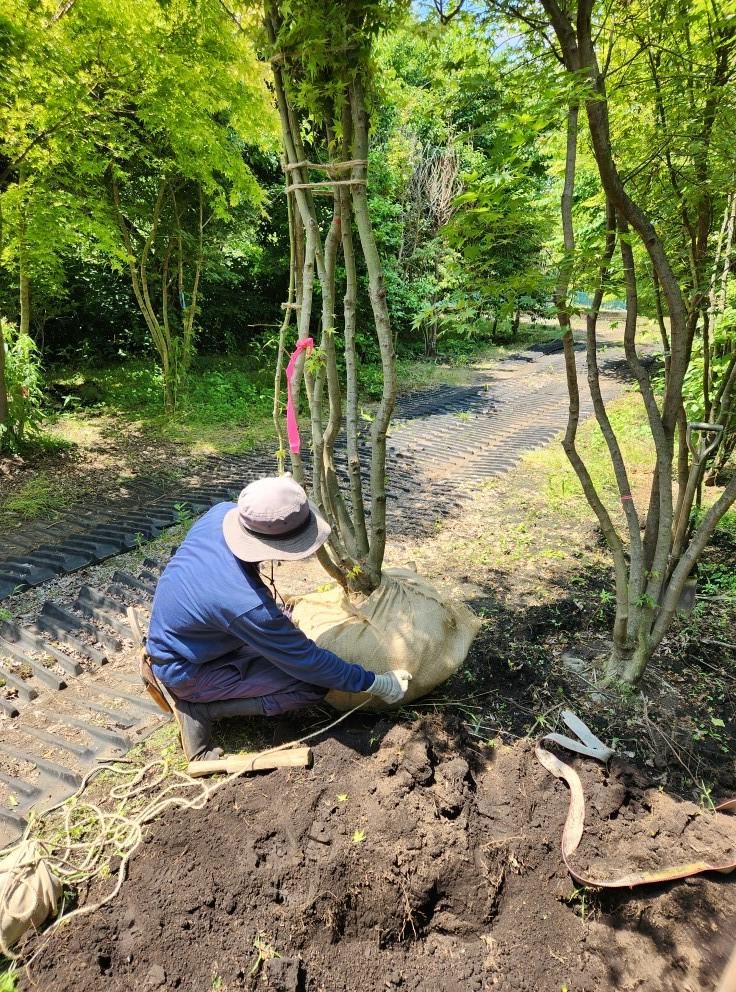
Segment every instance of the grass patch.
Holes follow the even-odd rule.
[[[468,383],[467,366],[476,366],[481,368],[509,354],[525,349],[531,345],[559,339],[559,329],[556,325],[522,324],[518,335],[512,342],[496,343],[468,340],[453,343],[442,356],[441,360],[434,361],[421,357],[415,358],[397,357],[397,380],[400,393],[433,388],[442,385],[458,385]],[[380,370],[369,366],[369,371],[377,376],[378,392],[380,396]],[[364,370],[361,375],[365,389],[367,376]]]
[[[213,450],[246,450],[268,435],[271,414],[273,383],[271,369],[263,371],[249,369],[246,363],[235,358],[198,359],[191,373],[187,389],[175,414],[171,416],[165,413],[160,372],[150,360],[129,360],[120,365],[61,371],[55,378],[60,387],[79,388],[82,383],[92,381],[98,386],[100,401],[83,413],[72,400],[69,412],[62,411],[58,416],[58,428],[63,437],[67,423],[72,438],[80,417],[102,413],[113,414],[127,421],[140,423],[154,433],[190,444],[194,452]]]
[[[736,509],[732,509],[726,512],[719,522],[716,528],[716,533],[723,535],[729,539],[732,543],[736,544]],[[694,512],[695,523],[698,523],[704,514],[702,509],[696,509]]]
[[[595,520],[575,473],[559,443],[554,443],[525,456],[521,466],[540,481],[535,494],[527,495],[531,502],[528,508],[530,512],[552,511],[560,520],[569,524],[584,519]],[[607,404],[609,418],[619,441],[627,469],[631,489],[641,518],[645,519],[655,461],[655,448],[639,391],[632,388],[616,400]],[[597,491],[615,523],[625,534],[625,520],[618,488],[606,443],[595,420],[591,417],[582,424],[578,433],[578,449],[589,471]],[[720,557],[712,563],[706,555],[700,562],[698,570],[701,589],[710,593],[721,592],[736,596],[736,571]],[[719,536],[731,546],[736,543],[736,511],[731,510],[720,520],[711,543],[719,544]],[[706,486],[703,491],[704,507],[710,505],[721,492]],[[693,519],[696,524],[705,511],[701,508],[693,510]]]
[[[618,438],[627,467],[632,493],[636,496],[648,497],[652,468],[655,462],[655,450],[640,394],[635,390],[629,390],[622,396],[607,404],[609,418]],[[575,473],[559,443],[554,443],[526,456],[523,463],[539,480],[539,499],[558,515],[571,521],[592,514]],[[623,518],[618,490],[606,443],[595,420],[591,417],[581,425],[578,434],[578,449],[589,471],[594,484],[604,503],[615,519]]]
[[[483,482],[478,488],[478,503],[485,509],[471,515],[460,533],[455,527],[439,530],[436,547],[415,552],[421,568],[425,554],[443,561],[443,571],[465,568],[470,581],[483,583],[483,572],[499,573],[514,572],[516,584],[527,588],[527,593],[542,603],[559,594],[556,578],[550,582],[549,576],[565,576],[564,583],[569,582],[570,569],[576,569],[595,518],[558,440],[527,454],[513,471],[506,475]],[[620,437],[632,480],[632,488],[640,503],[642,494],[648,496],[653,450],[644,409],[639,394],[632,390],[608,405],[609,415]],[[623,522],[619,497],[604,441],[593,419],[587,419],[579,428],[578,447],[615,520]],[[607,552],[586,549],[586,558],[604,566],[608,563]]]
[[[58,369],[53,379],[56,396],[64,396],[67,406],[55,415],[57,444],[72,443],[84,433],[84,421],[103,415],[138,424],[156,435],[187,444],[194,453],[247,450],[260,443],[275,441],[272,420],[274,354],[255,348],[245,356],[202,357],[195,360],[185,392],[173,417],[165,414],[161,376],[152,359],[130,359],[119,365]],[[446,343],[442,361],[430,361],[424,358],[400,357],[397,361],[397,378],[400,393],[467,382],[467,365],[481,366],[528,345],[557,338],[558,332],[555,326],[523,325],[519,336],[512,342],[497,344],[472,339]],[[382,395],[381,365],[362,363],[359,369],[362,402],[369,403]]]
[[[699,562],[697,571],[700,594],[721,598],[736,603],[736,570],[733,566],[734,556],[736,549],[736,510],[732,509],[725,514],[718,524],[706,552]],[[703,509],[699,508],[693,511],[693,521],[696,526],[703,517]],[[727,640],[733,644],[734,638],[729,634]]]
[[[26,460],[34,460],[40,458],[53,458],[74,449],[75,445],[73,441],[45,431],[32,431],[25,436],[12,452],[0,450],[0,458],[4,455],[17,455]]]
[[[32,520],[42,516],[50,516],[68,504],[69,500],[54,481],[43,473],[39,473],[24,484],[5,502],[0,520],[7,516],[13,519]]]
[[[7,966],[8,970],[4,971],[0,971],[0,992],[16,992],[17,986],[17,969],[13,964]],[[0,969],[6,966],[4,965],[0,965]]]

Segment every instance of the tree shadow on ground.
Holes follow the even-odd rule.
[[[682,948],[689,945],[703,948],[699,977],[703,988],[713,984],[722,971],[736,941],[736,927],[732,924],[722,930],[724,901],[732,903],[736,894],[736,878],[711,873],[689,879],[644,887],[633,890],[605,891],[595,896],[599,924],[611,930],[611,937],[602,943],[612,949],[605,959],[611,988],[621,988],[625,979],[622,960],[617,954],[617,933],[633,930],[651,943],[652,952],[668,963],[661,979],[672,981],[672,988],[679,988],[683,970]]]

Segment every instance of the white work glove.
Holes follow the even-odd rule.
[[[401,701],[406,693],[412,676],[407,670],[399,669],[381,674],[376,674],[374,683],[367,691],[376,696],[389,706]]]

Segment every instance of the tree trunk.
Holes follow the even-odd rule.
[[[385,472],[387,431],[395,402],[397,389],[395,359],[383,270],[368,209],[367,192],[368,118],[360,77],[356,77],[351,88],[350,97],[354,138],[354,158],[359,163],[351,169],[351,190],[353,210],[368,274],[369,294],[381,357],[383,381],[382,395],[372,424],[370,551],[366,562],[369,581],[379,585],[386,540],[386,511]]]
[[[28,170],[22,165],[19,172],[20,201],[19,206],[19,306],[20,316],[19,331],[20,335],[29,335],[31,324],[31,308],[30,279],[28,261],[27,228],[26,205],[23,190],[26,180]]]
[[[638,682],[647,667],[653,651],[649,639],[645,637],[633,646],[626,646],[614,645],[605,666],[606,678],[609,682],[621,681],[630,685]]]
[[[635,230],[649,254],[667,303],[670,321],[671,367],[663,404],[662,419],[667,432],[673,436],[680,408],[683,382],[689,359],[688,336],[688,317],[682,292],[661,240],[649,218],[627,192],[613,157],[607,96],[605,82],[597,61],[591,20],[593,0],[579,0],[577,11],[576,51],[580,69],[585,70],[589,77],[593,94],[586,102],[589,131],[601,183],[608,199],[615,207],[620,216]],[[547,8],[555,7],[559,15],[556,0],[543,0]]]
[[[30,279],[27,268],[27,261],[26,252],[22,250],[20,261],[20,289],[19,293],[20,311],[20,316],[19,331],[21,335],[29,335],[31,324],[31,308]]]
[[[6,356],[6,345],[2,328],[0,324],[0,429],[8,423],[9,409],[7,390],[7,385],[5,376]],[[2,431],[0,431],[0,442],[2,439]]]
[[[344,345],[346,373],[346,436],[348,467],[350,482],[351,503],[355,540],[359,556],[365,560],[369,551],[369,542],[365,516],[360,456],[358,444],[358,385],[356,343],[358,286],[353,231],[352,205],[351,194],[347,188],[340,187],[342,249],[345,272],[345,290],[343,302]],[[347,100],[343,109],[343,155],[347,158],[353,142],[351,109]]]
[[[274,379],[274,398],[272,415],[277,441],[276,457],[278,475],[284,475],[286,451],[282,417],[281,386],[286,346],[286,337],[293,311],[296,307],[296,238],[293,193],[287,193],[287,215],[289,246],[289,283],[286,303],[284,305],[284,315],[279,331],[276,365]],[[282,159],[286,181],[288,187],[288,174],[285,170],[285,163]]]
[[[588,470],[576,447],[576,442],[580,413],[580,399],[573,338],[568,301],[575,248],[575,237],[572,212],[577,154],[579,106],[574,102],[569,105],[567,115],[567,131],[564,185],[561,200],[561,214],[565,252],[559,270],[554,295],[558,321],[562,332],[569,403],[567,428],[562,442],[563,448],[578,478],[587,500],[594,511],[614,559],[616,580],[616,619],[614,625],[614,642],[622,648],[626,645],[629,620],[629,578],[624,547],[609,514],[598,495]],[[615,240],[607,239],[606,254],[601,265],[601,284],[594,300],[588,324],[588,340],[589,384],[599,422],[603,426],[610,448],[617,443],[606,417],[599,386],[596,358],[595,326],[602,298],[605,276],[615,244]],[[624,469],[622,486],[627,490],[628,486]]]

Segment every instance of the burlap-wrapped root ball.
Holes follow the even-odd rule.
[[[309,637],[346,660],[378,673],[401,668],[407,669],[413,677],[403,703],[409,703],[427,694],[461,667],[481,622],[464,603],[451,600],[409,568],[392,568],[384,571],[381,584],[362,604],[353,605],[339,586],[307,595],[297,602],[293,614],[294,621]],[[365,698],[365,694],[331,691],[325,699],[338,710],[350,709]],[[384,705],[375,699],[376,709]]]

